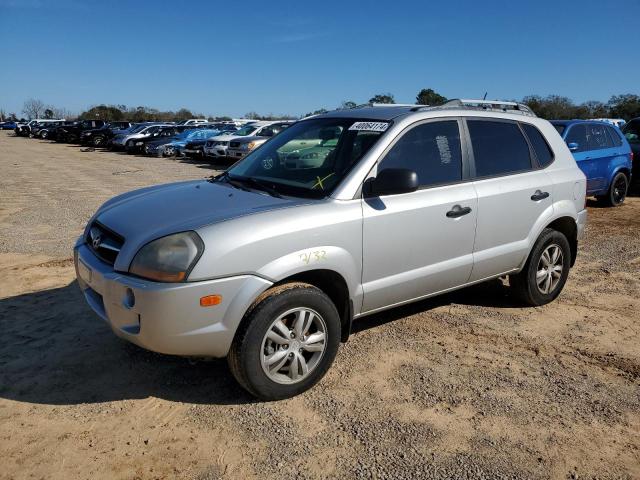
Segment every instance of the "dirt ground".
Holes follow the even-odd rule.
[[[0,133],[0,459],[0,478],[108,479],[331,478],[640,478],[640,197],[629,198],[622,208],[606,209],[591,204],[588,230],[565,290],[556,302],[541,308],[521,308],[498,281],[356,321],[350,342],[343,345],[326,379],[309,392],[289,401],[257,403],[235,384],[223,360],[200,362],[149,353],[120,340],[87,308],[74,279],[70,248],[89,217],[106,198],[140,186],[213,174],[213,166],[187,160],[150,159],[105,152],[81,152],[79,147],[20,138],[4,132]]]

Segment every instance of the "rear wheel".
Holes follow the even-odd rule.
[[[624,201],[626,197],[628,189],[628,178],[624,173],[620,172],[615,175],[612,181],[607,194],[598,198],[609,206],[620,206]]]
[[[537,240],[523,269],[520,273],[510,276],[510,285],[521,300],[529,305],[538,306],[551,302],[560,294],[566,282],[571,264],[571,250],[567,239],[563,233],[547,228],[542,233]]]
[[[264,400],[274,400],[292,397],[309,389],[323,377],[335,358],[339,346],[341,326],[339,316],[334,304],[322,291],[308,284],[294,283],[278,286],[267,292],[243,320],[237,332],[228,357],[230,369],[237,380],[249,393]]]

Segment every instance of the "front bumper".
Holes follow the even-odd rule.
[[[236,159],[240,159],[245,157],[250,151],[240,149],[236,149],[230,148],[227,151],[227,156]]]
[[[226,157],[227,153],[228,147],[220,146],[215,146],[211,147],[205,147],[203,150],[204,154],[208,156],[217,157]]]
[[[79,241],[74,248],[74,259],[78,283],[89,305],[111,328],[116,335],[139,346],[156,352],[175,355],[223,357],[227,355],[237,328],[246,311],[256,297],[271,285],[270,281],[251,275],[243,275],[214,280],[180,283],[158,283],[130,276],[113,270],[111,266],[98,259],[85,244]],[[211,307],[200,307],[200,297],[213,294],[222,296],[222,303]]]
[[[584,209],[582,211],[578,212],[577,221],[577,239],[580,240],[583,238],[586,226],[587,218],[587,211],[588,210]]]

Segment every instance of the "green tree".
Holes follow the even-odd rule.
[[[395,102],[394,96],[390,93],[385,93],[387,94],[378,94],[374,95],[370,100],[369,98],[369,103],[390,104],[396,103]]]
[[[86,111],[81,113],[79,116],[80,119],[98,119],[106,121],[120,121],[125,119],[125,113],[117,107],[113,105],[109,106],[102,104],[92,107]]]
[[[598,101],[594,100],[590,100],[580,105],[580,107],[585,109],[586,113],[586,118],[608,118],[610,114],[609,107],[605,103]]]
[[[547,119],[567,119],[578,118],[585,115],[584,111],[581,112],[577,106],[567,97],[556,95],[550,95],[546,97],[542,97],[537,95],[531,95],[523,98],[522,102],[531,108],[537,116]]]
[[[612,96],[608,102],[608,106],[610,110],[610,115],[615,118],[621,118],[628,120],[640,116],[640,96],[633,94],[620,94],[622,95]]]
[[[435,106],[444,104],[447,100],[447,98],[439,94],[432,89],[423,89],[416,95],[416,104],[423,105],[428,105]]]
[[[51,119],[54,117],[54,113],[52,109],[50,108],[46,108],[44,112],[44,118],[47,119]]]
[[[343,101],[341,104],[340,108],[343,109],[352,109],[357,107],[357,105],[355,102],[351,101]]]
[[[185,108],[182,108],[176,112],[174,116],[174,121],[181,121],[190,119],[194,117],[193,113],[189,110]]]

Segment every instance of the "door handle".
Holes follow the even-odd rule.
[[[537,191],[530,197],[532,201],[539,201],[549,197],[549,193],[547,192],[543,192],[539,190],[535,190]]]
[[[446,213],[447,218],[457,218],[468,214],[473,210],[469,207],[462,207],[459,205],[454,205],[451,210]]]

